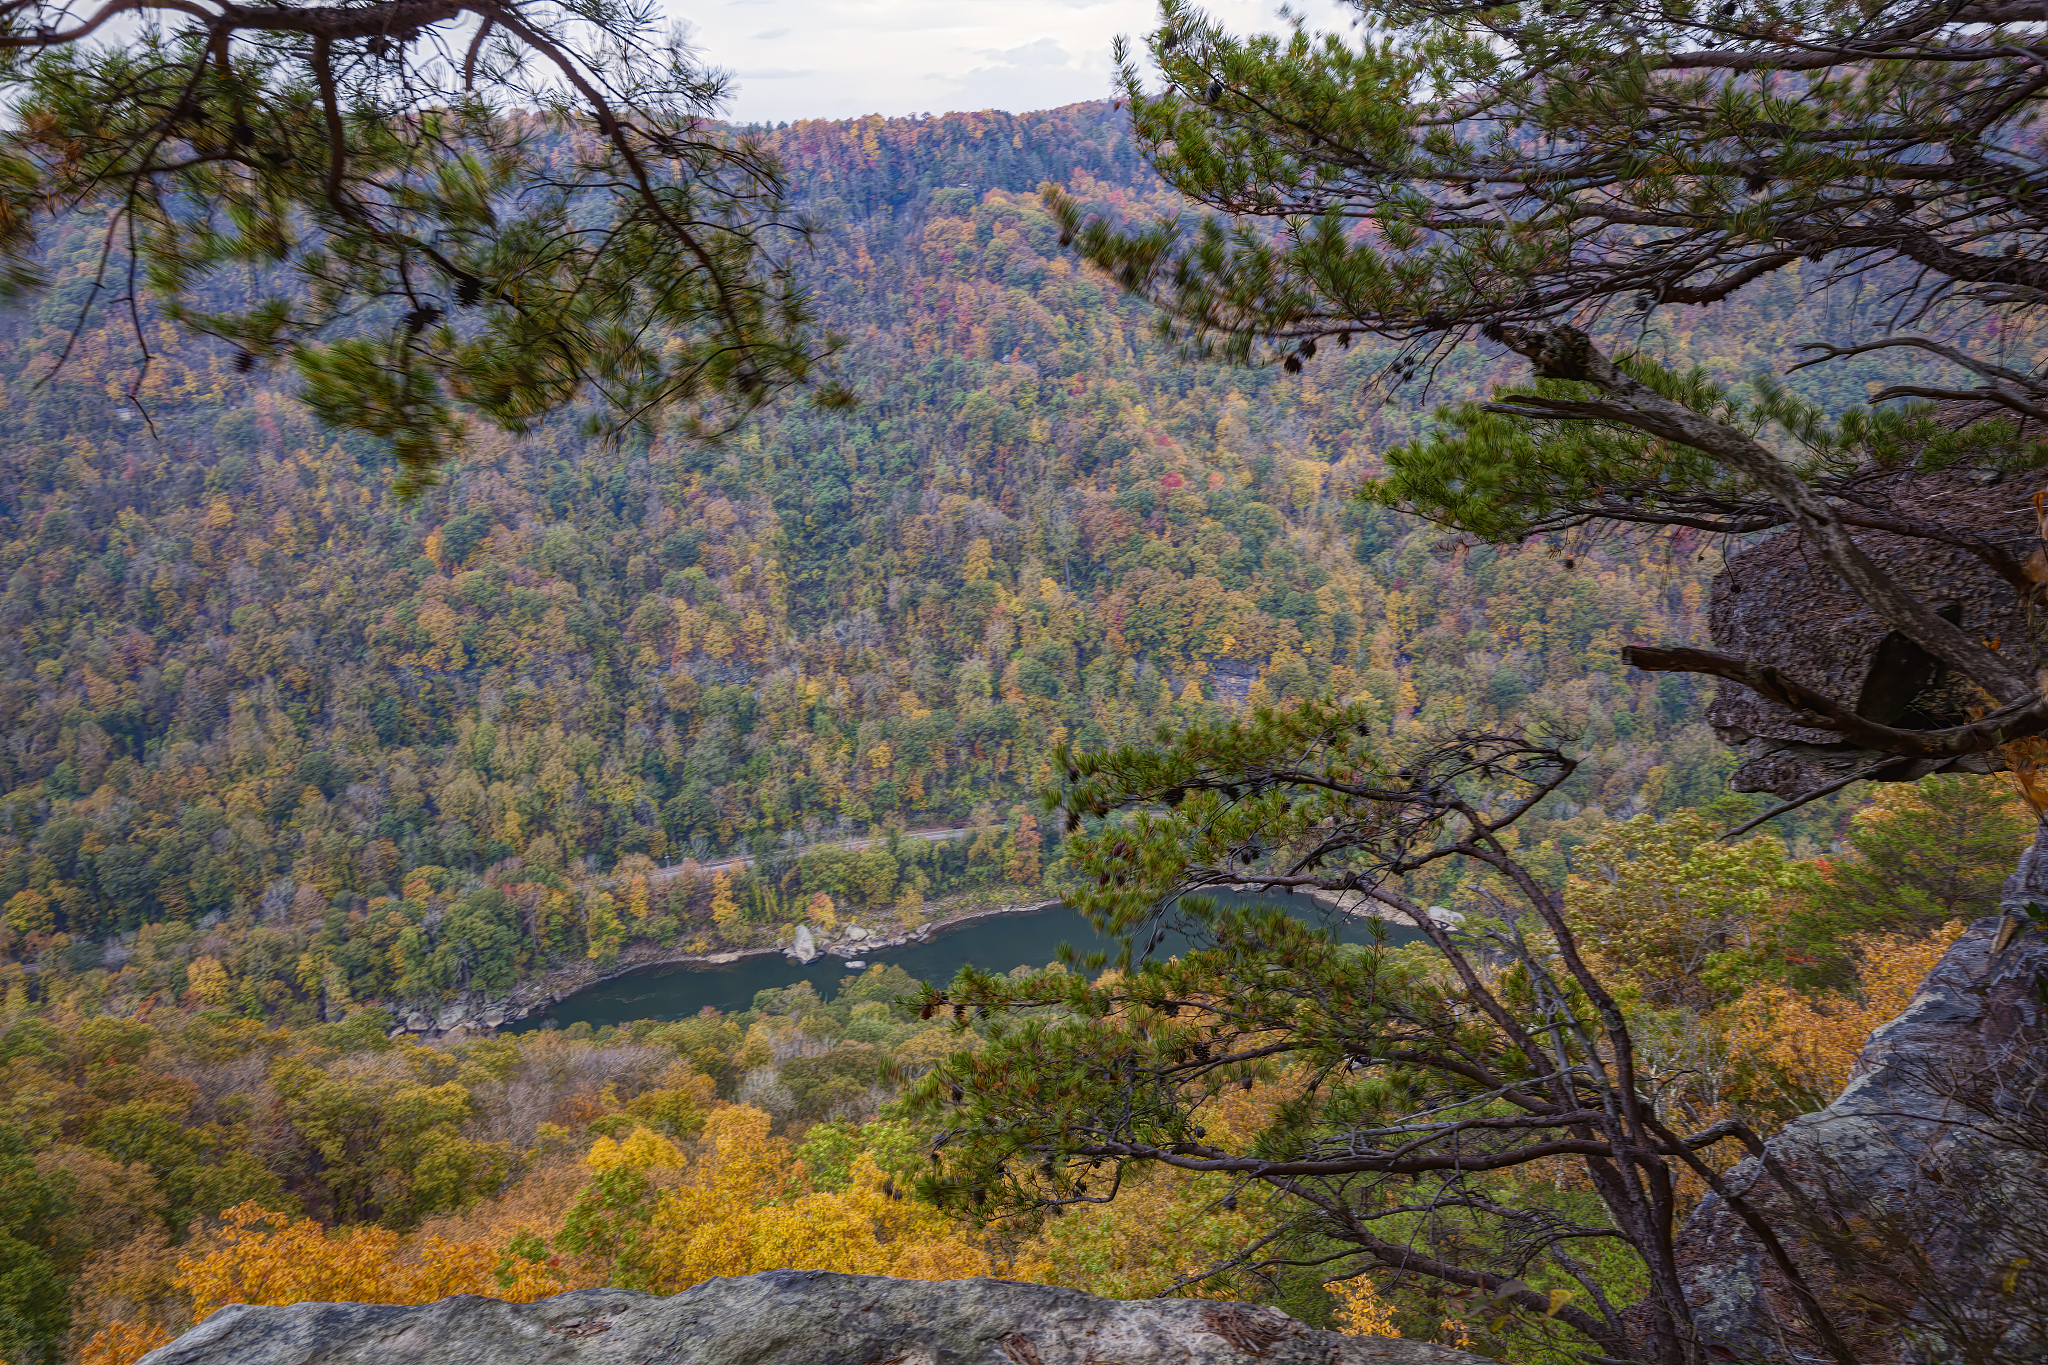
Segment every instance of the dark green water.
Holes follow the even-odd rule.
[[[649,1019],[672,1020],[691,1016],[710,1006],[722,1012],[750,1009],[756,992],[810,981],[829,1000],[849,973],[842,959],[827,956],[803,966],[778,954],[752,957],[725,966],[667,966],[613,980],[579,993],[507,1031],[535,1027],[549,1020],[564,1026],[584,1021],[596,1027]],[[920,980],[937,983],[950,980],[963,965],[1006,972],[1020,966],[1041,966],[1054,961],[1062,943],[1082,953],[1100,950],[1115,956],[1119,945],[1098,935],[1083,915],[1064,906],[1034,913],[995,916],[966,924],[922,943],[875,951],[857,959],[868,964],[894,964]],[[1340,942],[1372,943],[1374,926],[1366,922],[1334,918]],[[1325,923],[1325,913],[1304,897],[1270,902],[1309,922]],[[1422,940],[1419,931],[1386,923],[1383,941],[1398,945]],[[1170,932],[1153,952],[1167,957],[1187,950],[1188,939]],[[1252,899],[1224,893],[1210,898],[1237,905],[1253,904]]]

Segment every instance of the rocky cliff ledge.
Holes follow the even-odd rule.
[[[1468,1352],[1423,1343],[1350,1337],[1313,1330],[1275,1310],[1207,1300],[1109,1301],[1072,1290],[989,1279],[930,1282],[785,1270],[708,1282],[671,1298],[619,1290],[583,1289],[525,1306],[465,1295],[418,1307],[342,1304],[223,1308],[173,1343],[144,1356],[143,1365],[629,1365],[1108,1365],[1491,1365]]]
[[[1860,1365],[1959,1360],[1994,1362],[2048,1360],[2048,1268],[2040,1253],[2048,1238],[2048,948],[2034,906],[2048,908],[2048,831],[2043,832],[2004,891],[2005,915],[1979,920],[1947,952],[1904,1012],[1872,1033],[1847,1090],[1824,1110],[1797,1119],[1724,1179],[1728,1192],[1764,1213],[1831,1314]],[[1709,1195],[1689,1220],[1676,1246],[1702,1335],[1723,1358],[1752,1362],[1824,1361],[1834,1354],[1814,1334],[1759,1240],[1724,1200]]]

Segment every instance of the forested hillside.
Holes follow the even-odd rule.
[[[495,1037],[393,1038],[397,1012],[639,949],[699,952],[784,941],[800,922],[923,920],[946,898],[1052,896],[1073,885],[1058,824],[1034,814],[1060,745],[1111,746],[1301,698],[1369,699],[1392,731],[1523,723],[1585,755],[1570,783],[1503,838],[1566,894],[1573,929],[1628,1010],[1651,1089],[1688,1130],[1740,1118],[1767,1132],[1839,1091],[1871,1026],[1899,1010],[1959,926],[1991,902],[2037,815],[2002,777],[1948,776],[1835,797],[1729,846],[1728,757],[1702,723],[1703,687],[1622,666],[1623,644],[1698,642],[1718,548],[1682,536],[1476,549],[1349,495],[1430,412],[1513,371],[1465,358],[1393,390],[1373,383],[1392,353],[1327,347],[1297,374],[1178,363],[1141,307],[1064,256],[1036,187],[1059,180],[1112,213],[1170,211],[1111,107],[802,125],[768,131],[818,223],[807,271],[862,406],[844,413],[780,406],[720,447],[594,438],[568,420],[516,439],[480,431],[442,486],[403,502],[379,448],[323,431],[282,387],[153,323],[136,412],[137,347],[116,316],[71,335],[102,259],[93,224],[73,220],[50,240],[57,287],[3,324],[0,440],[0,985],[0,1354],[15,1365],[125,1365],[221,1304],[540,1295],[597,1283],[672,1292],[710,1277],[792,1265],[936,1279],[994,1273],[1128,1297],[1187,1292],[1276,1302],[1312,1322],[1543,1361],[1550,1314],[1510,1322],[1481,1299],[1367,1277],[1323,1285],[1336,1243],[1290,1232],[1285,1271],[1210,1275],[1286,1215],[1277,1199],[1220,1172],[1139,1171],[1059,1217],[997,1220],[904,1197],[944,1143],[898,1100],[951,1053],[997,1046],[1003,1021],[960,1004],[918,1010],[900,967],[760,993],[743,1012]],[[1672,310],[1638,344],[1735,382],[1832,325],[1782,283],[1701,314]],[[1321,1084],[1311,1066],[1258,1061],[1204,1107],[1195,1135],[1247,1141]],[[1583,1216],[1587,1189],[1547,1164],[1488,1176],[1492,1203]],[[1889,373],[1874,360],[1833,370],[1837,407]],[[1588,1272],[1624,1303],[1643,1291],[1625,1256]],[[1441,964],[1415,947],[1386,957],[1421,982]],[[1410,892],[1471,905],[1449,873]]]
[[[1391,725],[1528,713],[1558,717],[1593,756],[1527,838],[1560,879],[1568,850],[1612,818],[1712,801],[1725,768],[1688,679],[1629,673],[1617,655],[1627,641],[1694,641],[1714,554],[1682,540],[1652,540],[1619,558],[1558,545],[1514,555],[1452,547],[1439,533],[1348,499],[1383,449],[1427,420],[1419,378],[1385,401],[1365,385],[1387,356],[1329,348],[1299,375],[1174,364],[1142,308],[1064,258],[1035,188],[1051,179],[1125,214],[1167,208],[1113,109],[1089,104],[1047,113],[798,124],[769,134],[819,223],[808,272],[863,406],[843,415],[783,407],[718,448],[594,440],[566,421],[519,440],[484,432],[441,488],[402,503],[378,449],[327,435],[278,387],[151,323],[144,417],[123,401],[140,355],[118,312],[70,335],[101,261],[95,225],[75,220],[51,240],[57,287],[6,325],[0,519],[7,566],[0,690],[0,937],[10,998],[132,1010],[180,1000],[300,1013],[505,984],[554,960],[613,957],[633,939],[706,946],[771,941],[808,913],[921,916],[925,901],[953,891],[1057,884],[1058,842],[1027,811],[1056,745],[1116,743],[1258,702],[1321,693],[1378,697]],[[1807,336],[1781,284],[1643,343],[1733,381]],[[989,825],[972,839],[848,852],[823,846],[873,829]],[[734,879],[650,876],[658,865],[745,849],[778,856]],[[1428,402],[1478,393],[1490,378],[1476,363],[1437,372]],[[1841,808],[1828,806],[1800,828],[1824,842]]]

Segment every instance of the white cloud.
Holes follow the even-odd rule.
[[[1036,41],[1003,51],[986,51],[983,55],[998,59],[1000,63],[1010,68],[1057,66],[1064,67],[1070,65],[1069,55],[1055,39],[1041,38]]]
[[[945,109],[1000,109],[1012,111],[1049,107],[1101,96],[1106,83],[1102,71],[1077,64],[1073,56],[1054,38],[1046,37],[1005,50],[985,50],[978,55],[983,62],[958,75],[931,71],[924,78],[936,83],[935,88],[945,91]]]
[[[671,2],[671,12],[690,21],[706,61],[737,72],[736,92],[726,114],[740,122],[997,108],[1021,113],[1111,94],[1110,42],[1116,34],[1140,35],[1158,23],[1154,0],[832,0],[729,0],[702,9]],[[1235,30],[1279,30],[1275,0],[1213,0],[1206,11]],[[1298,4],[1320,27],[1342,28],[1351,15],[1331,0]],[[765,56],[779,65],[757,68],[749,64]]]

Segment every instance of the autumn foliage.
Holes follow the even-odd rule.
[[[141,1326],[117,1320],[93,1335],[80,1350],[76,1365],[130,1365],[144,1354],[175,1339],[175,1334],[167,1328],[156,1325]]]
[[[1927,935],[1866,935],[1851,941],[1859,964],[1859,979],[1853,991],[1803,995],[1776,981],[1755,985],[1724,1015],[1724,1026],[1775,1101],[1797,1112],[1824,1105],[1846,1086],[1872,1030],[1905,1010],[1922,982],[1965,927],[1953,921]]]
[[[225,1211],[211,1248],[180,1258],[174,1284],[191,1298],[195,1317],[203,1317],[218,1307],[234,1303],[284,1305],[302,1302],[361,1302],[426,1303],[454,1294],[483,1294],[523,1303],[560,1291],[563,1282],[482,1243],[451,1243],[435,1236],[412,1242],[388,1229],[361,1226],[333,1231],[314,1221],[283,1219],[251,1202]]]
[[[916,1135],[892,1123],[790,1125],[754,1105],[730,1103],[693,1058],[734,1080],[725,1058],[800,1064],[830,1020],[808,989],[776,994],[745,1030],[713,1019],[643,1031],[659,1048],[618,1041],[610,1055],[550,1034],[466,1046],[443,1073],[427,1049],[391,1048],[411,1079],[380,1092],[402,1114],[412,1087],[446,1073],[456,1093],[483,1096],[504,1077],[560,1077],[553,1121],[540,1124],[502,1189],[476,1192],[416,1228],[333,1223],[278,1211],[279,1200],[244,1200],[197,1224],[187,1243],[99,1261],[83,1280],[86,1309],[73,1352],[80,1365],[123,1365],[221,1304],[332,1301],[424,1302],[462,1292],[526,1302],[568,1288],[607,1283],[671,1294],[712,1277],[791,1267],[933,1279],[999,1274],[1130,1298],[1169,1293],[1258,1298],[1271,1290],[1255,1277],[1209,1273],[1259,1236],[1274,1215],[1268,1196],[1234,1189],[1230,1177],[1160,1170],[1132,1176],[1114,1199],[995,1236],[969,1218],[909,1198]],[[1701,1104],[1695,1120],[1743,1113],[1762,1123],[1825,1101],[1843,1085],[1870,1029],[1900,1009],[1961,926],[1952,923],[1931,936],[1896,933],[1853,938],[1857,977],[1847,991],[1802,993],[1780,979],[1754,979],[1733,993],[1642,995],[1644,1063]],[[1737,850],[1702,854],[1688,841],[1709,832],[1681,822],[1670,829],[1622,828],[1605,847],[1614,873],[1582,909],[1595,929],[1607,903],[1678,909],[1685,877],[1714,868],[1721,900],[1699,901],[1722,931],[1739,926],[1738,907],[1767,921],[1785,880],[1784,864]],[[1356,1333],[1467,1341],[1480,1326],[1463,1309],[1366,1276],[1333,1283],[1327,1311],[1333,1324]],[[1217,1138],[1250,1135],[1299,1098],[1310,1077],[1289,1072],[1220,1093],[1201,1116]],[[1638,954],[1612,957],[1612,971],[1653,988],[1682,970]],[[1656,1011],[1676,1011],[1701,1052],[1683,1057],[1660,1049]],[[328,1063],[359,1092],[377,1054],[342,1053]],[[873,1031],[889,1014],[878,1003],[854,1004],[848,1018]],[[905,1049],[929,1047],[913,1012],[897,1028]],[[1564,1168],[1534,1175],[1567,1194],[1576,1186]],[[604,1068],[629,1082],[577,1080],[605,1055]],[[1502,1198],[1523,1198],[1527,1175],[1501,1178]],[[197,1034],[182,1045],[221,1048],[215,1035]],[[1722,1077],[1712,1095],[1692,1072]],[[973,1046],[972,1030],[940,1046]],[[316,1066],[298,1084],[323,1084]]]
[[[1427,413],[1358,397],[1384,352],[1335,352],[1301,374],[1174,370],[1143,308],[1072,265],[1035,188],[1057,178],[1116,210],[1168,208],[1114,110],[1089,104],[1047,113],[799,123],[769,136],[799,186],[849,229],[821,238],[805,279],[867,391],[891,397],[847,415],[769,412],[713,460],[664,441],[602,456],[571,426],[477,437],[458,479],[409,505],[394,500],[377,449],[332,439],[294,398],[204,348],[166,346],[142,376],[154,430],[129,425],[107,390],[140,359],[118,331],[91,330],[47,385],[34,358],[66,345],[68,311],[33,317],[0,366],[19,465],[0,514],[0,615],[15,646],[0,675],[0,990],[121,1011],[188,1005],[308,1023],[375,1001],[405,1011],[568,964],[773,943],[827,896],[839,921],[914,921],[940,896],[1007,896],[1059,873],[1060,837],[1025,810],[1063,741],[1112,742],[1318,693],[1374,696],[1406,721],[1509,714],[1546,697],[1582,716],[1596,754],[1572,800],[1585,813],[1531,834],[1567,850],[1612,814],[1672,811],[1712,795],[1720,761],[1690,683],[1628,678],[1618,652],[1633,637],[1697,640],[1712,554],[1443,554],[1429,531],[1347,498],[1388,443],[1416,433]],[[89,290],[98,238],[82,224],[56,224],[49,239],[58,292]],[[1699,345],[1746,365],[1768,342],[1752,317]],[[963,838],[837,848],[847,837],[959,822]],[[1491,372],[1464,364],[1439,376],[1447,392],[1484,392]],[[102,961],[90,945],[133,931],[125,956]],[[787,849],[772,868],[727,857]]]
[[[892,1075],[916,1075],[982,1038],[893,1007],[908,979],[783,992],[733,1016],[424,1046],[385,1037],[406,1015],[552,971],[925,917],[931,900],[1057,893],[1071,874],[1063,829],[1032,812],[1061,744],[1109,745],[1313,696],[1369,700],[1394,729],[1556,717],[1587,755],[1558,799],[1509,832],[1638,1011],[1648,1060],[1674,1106],[1770,1123],[1830,1096],[1861,1044],[2003,874],[2033,821],[1994,779],[1944,778],[1828,800],[1731,847],[1718,841],[1724,751],[1700,721],[1701,690],[1622,666],[1629,640],[1699,641],[1715,552],[1691,538],[1578,553],[1446,552],[1434,532],[1345,496],[1427,412],[1359,397],[1389,352],[1331,347],[1299,373],[1172,370],[1143,309],[1065,259],[1035,186],[1052,178],[1116,212],[1170,208],[1113,112],[1098,104],[1039,114],[798,123],[770,137],[808,192],[852,229],[823,240],[809,279],[875,402],[847,417],[770,413],[711,460],[659,441],[602,455],[567,426],[479,439],[459,480],[403,505],[376,450],[331,439],[293,399],[201,348],[166,347],[145,376],[153,433],[106,399],[138,359],[115,332],[89,331],[53,382],[32,363],[66,341],[58,315],[23,314],[0,359],[7,460],[0,482],[0,730],[0,1114],[5,1251],[34,1253],[37,1338],[89,1365],[122,1365],[219,1303],[482,1294],[520,1298],[601,1282],[663,1289],[782,1264],[936,1278],[1001,1272],[1113,1294],[1279,1295],[1254,1277],[1197,1277],[1257,1234],[1268,1211],[1212,1176],[1134,1179],[1116,1200],[998,1235],[908,1198],[920,1134],[879,1119]],[[1770,359],[1793,305],[1761,296],[1669,322],[1672,355],[1744,375]],[[1439,1335],[1444,1314],[1395,1284],[1343,1281],[1339,1321]],[[49,237],[57,292],[87,289],[97,261],[74,223]],[[1441,371],[1439,396],[1486,392],[1494,372],[1461,359]],[[1463,883],[1421,873],[1411,893],[1462,905]],[[1319,1279],[1284,1302],[1310,1317],[1333,1311]]]

